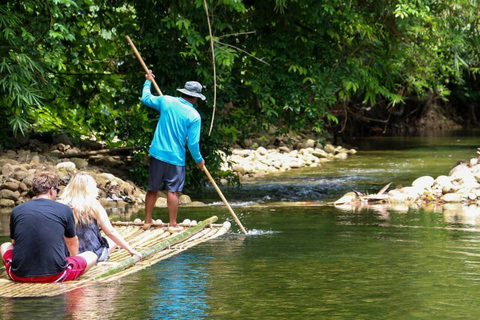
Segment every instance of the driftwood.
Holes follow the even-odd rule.
[[[96,150],[83,152],[75,154],[70,154],[62,155],[59,157],[64,158],[75,158],[73,157],[80,158],[88,157],[92,156],[104,154],[108,154],[120,152],[125,151],[131,151],[140,149],[141,147],[134,146],[132,147],[125,147],[115,148]]]
[[[334,205],[337,205],[349,203],[359,203],[380,202],[378,201],[384,202],[388,201],[389,197],[385,192],[390,187],[391,183],[389,183],[382,188],[378,193],[374,194],[364,194],[354,189],[353,191],[346,194],[338,200],[334,202]]]

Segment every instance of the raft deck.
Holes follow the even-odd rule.
[[[166,224],[153,224],[149,230],[142,230],[143,223],[125,222],[111,222],[126,241],[144,256],[140,262],[137,256],[132,257],[126,250],[120,249],[113,251],[108,261],[98,263],[87,272],[76,280],[59,283],[21,283],[10,280],[6,274],[5,267],[0,268],[0,298],[40,297],[55,296],[84,287],[96,282],[106,282],[118,279],[139,271],[203,242],[216,238],[226,233],[230,227],[230,223],[226,222],[222,224],[212,224],[218,218],[214,216],[193,226],[185,226],[184,230],[170,234]]]

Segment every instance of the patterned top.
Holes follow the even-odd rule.
[[[84,225],[79,224],[76,226],[76,230],[79,241],[79,253],[82,253],[86,251],[93,251],[100,258],[104,249],[104,248],[108,248],[108,241],[100,235],[99,228],[95,219],[94,218],[90,224]]]

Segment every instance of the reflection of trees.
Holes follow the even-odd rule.
[[[439,204],[434,202],[426,204],[406,204],[402,203],[398,204],[378,204],[360,203],[336,205],[335,208],[348,212],[357,213],[367,210],[371,210],[379,213],[379,219],[386,221],[380,226],[389,226],[387,224],[390,220],[390,211],[393,211],[397,213],[407,213],[411,210],[421,210],[427,213],[436,213],[443,214],[444,223],[453,224],[463,224],[467,225],[480,226],[480,207],[475,204],[451,203]]]

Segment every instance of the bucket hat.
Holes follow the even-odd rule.
[[[198,82],[194,81],[188,81],[187,83],[186,81],[184,88],[182,89],[176,89],[186,95],[194,97],[197,97],[203,100],[207,99],[206,98],[203,94],[201,94],[202,89],[202,85]]]

